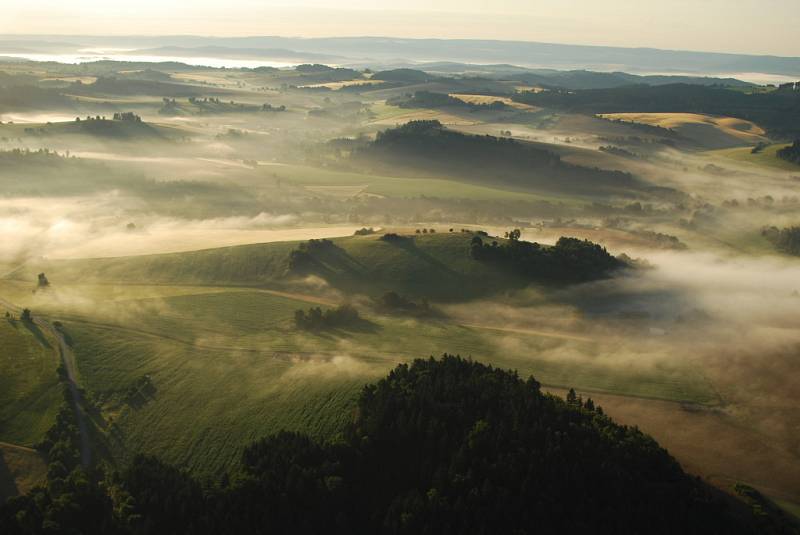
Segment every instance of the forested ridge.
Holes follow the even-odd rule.
[[[302,434],[282,432],[255,442],[243,452],[241,471],[212,482],[199,482],[186,473],[152,457],[138,456],[123,471],[107,475],[100,484],[81,483],[80,491],[55,496],[52,488],[36,490],[32,496],[14,499],[0,510],[0,531],[10,534],[23,533],[431,533],[767,533],[745,507],[683,472],[677,462],[651,438],[635,428],[617,425],[589,399],[583,400],[571,391],[566,401],[543,393],[537,380],[454,356],[399,365],[383,380],[363,388],[351,422],[334,442],[320,443]]]

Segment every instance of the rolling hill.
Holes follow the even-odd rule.
[[[401,126],[378,133],[374,141],[353,150],[350,160],[356,165],[365,166],[374,171],[386,174],[417,176],[417,175],[455,177],[481,184],[517,188],[523,191],[538,191],[568,193],[579,196],[608,195],[625,197],[653,195],[663,191],[625,172],[604,170],[580,166],[563,162],[557,154],[537,146],[505,138],[468,135],[447,129],[437,120],[411,121]]]
[[[46,272],[51,281],[91,283],[130,283],[144,281],[155,284],[262,286],[282,286],[310,274],[321,277],[334,287],[347,292],[355,291],[375,295],[392,290],[439,300],[466,299],[510,288],[521,287],[535,281],[491,262],[480,262],[470,256],[470,244],[475,232],[449,232],[445,233],[413,235],[394,241],[385,240],[381,234],[305,242],[278,242],[248,245],[181,253],[126,257],[77,260],[38,260],[12,274],[12,278],[31,279],[34,273]],[[293,265],[293,257],[301,249],[307,258],[304,266]]]
[[[681,137],[689,140],[697,146],[712,149],[720,149],[741,146],[752,146],[769,141],[764,130],[752,122],[731,117],[718,117],[693,113],[617,113],[601,115],[602,117],[613,120],[656,126],[674,131]]]

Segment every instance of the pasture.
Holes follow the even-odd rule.
[[[31,446],[40,440],[46,431],[52,424],[62,398],[62,394],[56,371],[59,365],[59,357],[51,339],[35,325],[15,319],[0,317],[0,441],[25,446]],[[0,306],[0,313],[5,313],[5,309]]]

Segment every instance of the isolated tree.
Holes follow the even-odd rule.
[[[32,320],[32,315],[30,309],[26,308],[22,311],[20,318],[23,322],[31,322]]]

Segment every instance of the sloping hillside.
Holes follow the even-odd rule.
[[[38,272],[45,271],[51,282],[101,282],[175,284],[258,286],[271,286],[287,284],[309,275],[319,276],[339,289],[376,295],[390,289],[437,299],[465,299],[512,287],[523,286],[535,280],[501,263],[477,260],[471,256],[471,243],[476,234],[471,232],[444,233],[401,236],[396,239],[387,239],[381,234],[305,242],[285,242],[248,245],[181,253],[99,259],[36,261],[12,274],[11,278],[33,280]]]
[[[626,172],[605,170],[580,166],[563,162],[557,154],[534,145],[506,138],[468,135],[445,128],[438,120],[426,121],[412,121],[402,126],[379,133],[375,141],[354,150],[350,159],[355,164],[386,174],[413,176],[437,176],[451,177],[497,187],[512,187],[525,191],[541,191],[585,196],[602,195],[633,196],[657,192],[655,188]]]

